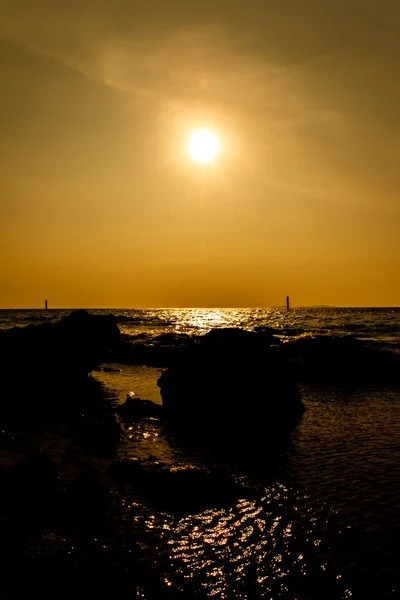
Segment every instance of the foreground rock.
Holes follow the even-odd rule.
[[[37,453],[27,457],[14,466],[1,472],[0,477],[1,500],[2,510],[6,509],[9,515],[24,525],[35,526],[47,525],[59,530],[67,528],[74,528],[101,519],[107,504],[109,495],[108,489],[92,471],[81,472],[72,482],[61,482],[56,464],[47,454]]]
[[[2,527],[1,533],[0,556],[2,568],[1,599],[14,599],[36,597],[47,600],[55,597],[70,600],[73,596],[101,599],[138,597],[137,590],[142,590],[140,595],[150,600],[170,598],[167,585],[159,575],[151,555],[141,548],[150,546],[148,538],[140,537],[135,527],[127,527],[126,510],[116,495],[111,493],[101,476],[91,470],[84,471],[70,479],[62,479],[59,475],[57,465],[48,455],[39,453],[29,456],[13,467],[0,469],[0,516]]]
[[[118,407],[117,412],[123,421],[127,423],[130,422],[134,423],[146,418],[158,418],[162,416],[163,412],[162,406],[159,405],[149,400],[143,400],[137,397],[133,397],[128,395],[124,404]]]
[[[112,478],[129,484],[145,497],[146,501],[160,507],[176,512],[195,512],[218,506],[230,505],[234,499],[243,494],[243,488],[236,483],[229,473],[221,469],[189,468],[172,468],[160,461],[149,459],[133,459],[122,461],[114,461],[108,470],[108,475]]]
[[[241,447],[245,450],[249,444],[274,444],[291,428],[303,412],[301,397],[292,377],[289,361],[284,357],[280,349],[271,346],[272,337],[236,329],[216,329],[205,335],[197,345],[176,352],[175,360],[158,380],[167,422],[184,436],[200,438],[204,442],[215,440],[233,442],[237,449]]]
[[[53,367],[59,372],[67,368],[74,373],[89,373],[99,362],[104,359],[107,352],[118,344],[120,340],[120,334],[114,315],[92,315],[83,310],[77,310],[55,323],[45,323],[38,325],[29,325],[23,328],[15,327],[3,333],[0,339],[0,351],[2,359],[10,366],[22,367],[36,373],[39,378],[45,369],[47,376]]]
[[[75,421],[72,431],[72,439],[81,446],[84,446],[96,453],[105,456],[112,455],[114,452],[122,433],[120,425],[118,424],[114,415],[103,412],[97,416],[96,414],[84,415]]]
[[[110,315],[91,315],[82,309],[74,312],[55,323],[47,323],[8,330],[0,335],[0,367],[1,387],[0,414],[16,414],[19,419],[30,418],[35,414],[59,410],[66,413],[73,405],[82,408],[83,397],[88,398],[96,386],[89,382],[88,375],[100,361],[105,360],[112,349],[117,346],[120,340],[120,333],[114,317]]]

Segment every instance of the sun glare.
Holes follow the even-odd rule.
[[[206,130],[199,130],[192,133],[189,139],[188,148],[189,155],[192,160],[203,163],[209,163],[213,161],[221,149],[220,142],[217,136],[213,132]]]

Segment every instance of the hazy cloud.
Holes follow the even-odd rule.
[[[203,117],[216,125],[239,157],[223,183],[208,192],[222,207],[229,196],[237,212],[228,227],[248,228],[244,241],[256,230],[259,242],[285,226],[306,246],[325,242],[329,252],[341,254],[336,231],[340,228],[347,252],[358,256],[368,252],[368,241],[373,235],[391,258],[400,250],[395,233],[399,211],[400,165],[399,135],[400,8],[396,0],[239,0],[168,0],[38,0],[34,1],[0,0],[0,41],[3,47],[4,90],[3,147],[10,198],[24,197],[27,205],[31,188],[49,198],[56,181],[63,190],[59,209],[75,217],[73,193],[104,197],[114,189],[121,201],[114,204],[127,212],[131,190],[147,200],[135,203],[135,216],[143,220],[147,204],[157,206],[155,198],[164,197],[158,208],[167,219],[166,197],[183,196],[182,206],[197,193],[165,168],[173,144],[170,139]],[[25,169],[24,182],[14,183],[14,172]],[[10,200],[5,214],[15,216],[18,212]],[[107,174],[107,183],[97,184],[98,173]],[[212,215],[220,227],[230,219]],[[148,175],[156,164],[159,178],[154,180]],[[239,202],[248,203],[248,213]],[[189,216],[184,227],[191,228]]]

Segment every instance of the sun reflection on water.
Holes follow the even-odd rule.
[[[192,584],[204,590],[207,596],[247,598],[288,598],[288,590],[305,589],[304,598],[318,598],[312,591],[312,578],[324,577],[323,581],[341,587],[334,597],[341,600],[352,596],[352,581],[343,570],[345,548],[336,553],[336,563],[332,568],[331,547],[326,540],[340,540],[353,526],[354,521],[337,508],[341,502],[356,507],[358,524],[361,517],[360,505],[367,500],[374,502],[384,488],[385,494],[394,470],[374,469],[377,459],[393,466],[394,462],[388,442],[393,434],[393,424],[398,422],[398,413],[390,399],[372,409],[374,405],[368,395],[370,419],[360,419],[361,404],[345,402],[342,406],[325,395],[314,400],[315,409],[309,404],[302,426],[295,432],[289,471],[279,475],[285,484],[274,481],[258,493],[256,499],[241,499],[229,508],[209,510],[180,518],[169,514],[160,514],[144,522],[145,528],[161,540],[157,550],[157,564],[160,570],[177,590]],[[125,454],[154,455],[172,463],[177,458],[162,432],[151,421],[134,427],[134,435],[126,446]],[[186,310],[183,322],[181,310],[178,331],[183,333],[190,328],[205,331],[216,326],[232,326],[235,310]],[[345,488],[342,475],[345,471],[359,478],[354,484],[350,476]],[[384,512],[375,511],[381,528]],[[275,311],[276,327],[284,317]],[[357,532],[350,532],[347,539],[354,540]],[[131,518],[140,523],[141,517],[136,514]],[[367,491],[363,498],[358,487]],[[132,435],[132,428],[128,427],[127,435]],[[365,565],[358,565],[357,569],[361,572]],[[372,520],[370,507],[367,520]],[[139,513],[144,507],[135,507]],[[384,443],[379,445],[380,435]]]
[[[248,598],[266,597],[267,593],[279,597],[290,589],[289,578],[303,578],[307,573],[305,554],[311,555],[318,537],[318,527],[304,505],[304,497],[293,497],[293,491],[281,484],[275,483],[270,486],[262,497],[256,500],[242,499],[229,509],[213,509],[179,518],[167,517],[167,521],[152,518],[148,518],[146,522],[148,528],[157,530],[164,541],[158,552],[160,569],[165,563],[169,580],[179,589],[184,589],[184,581],[191,580],[203,589],[208,596],[222,598],[229,597],[235,589],[235,597]]]

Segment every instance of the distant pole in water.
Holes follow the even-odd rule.
[[[48,302],[49,301],[45,300],[45,310],[48,310]]]
[[[290,299],[288,295],[286,298],[286,307],[288,311],[290,308]]]

